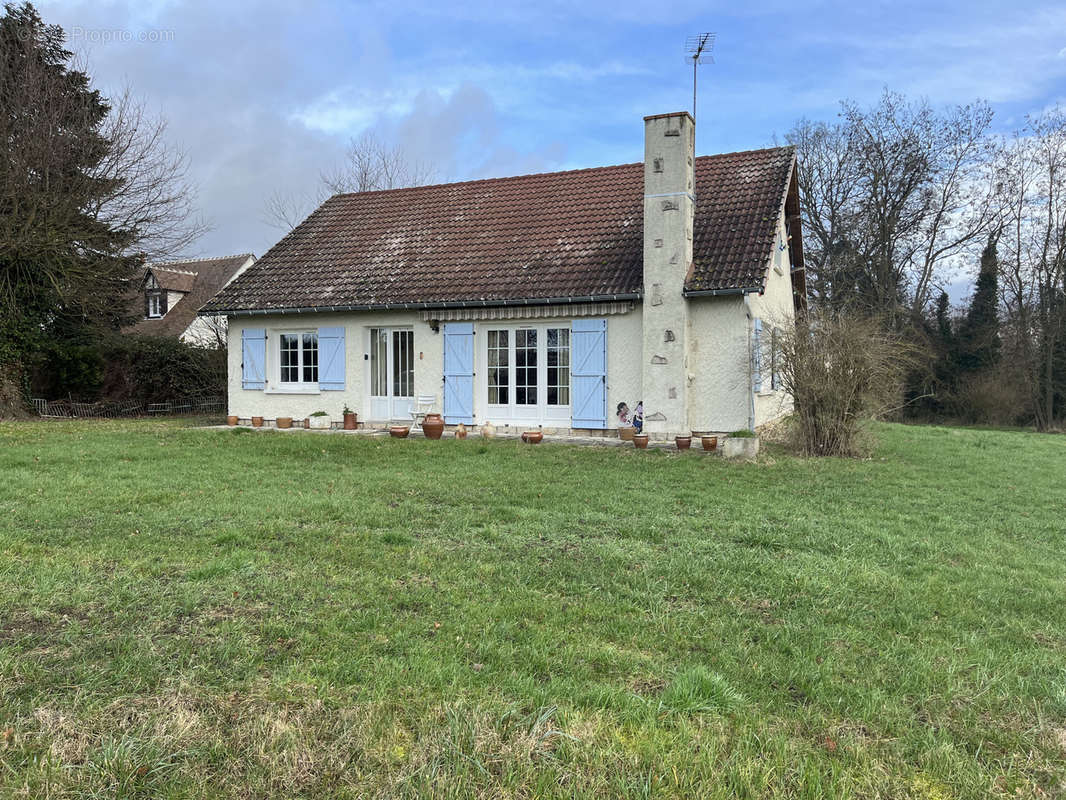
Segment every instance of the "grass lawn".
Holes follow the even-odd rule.
[[[0,797],[800,797],[925,798],[1054,797],[1066,791],[1066,436],[878,425],[879,445],[872,460],[803,460],[772,449],[757,465],[739,465],[704,456],[505,442],[396,440],[265,432],[189,430],[177,421],[0,424]]]

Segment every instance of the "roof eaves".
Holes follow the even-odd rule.
[[[198,316],[254,316],[279,314],[324,313],[400,310],[419,310],[516,306],[531,306],[582,303],[628,301],[641,299],[642,294],[638,292],[616,294],[545,298],[521,298],[517,299],[442,301],[354,304],[349,304],[280,308],[234,309],[200,309]]]

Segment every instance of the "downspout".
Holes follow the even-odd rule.
[[[755,394],[753,377],[752,321],[752,310],[750,304],[750,294],[744,293],[743,298],[746,311],[747,352],[748,370],[748,430],[755,433]]]

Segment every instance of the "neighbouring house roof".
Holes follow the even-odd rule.
[[[643,163],[333,196],[206,305],[203,313],[389,306],[428,306],[464,303],[495,304],[640,297],[642,290],[643,240]],[[686,285],[687,292],[763,287],[792,173],[794,149],[783,147],[696,158],[694,257]]]
[[[198,277],[198,273],[160,265],[151,265],[148,269],[154,277],[159,287],[166,290],[187,293],[191,291]]]
[[[130,295],[131,314],[141,319],[124,330],[131,333],[175,337],[180,337],[195,319],[200,308],[226,285],[249,259],[254,259],[254,255],[246,253],[228,256],[151,264],[146,266]],[[164,290],[183,293],[181,299],[169,306],[165,315],[159,318],[145,319],[144,280],[148,273],[152,274],[160,288]]]

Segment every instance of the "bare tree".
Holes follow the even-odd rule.
[[[168,124],[165,118],[148,114],[143,103],[135,99],[127,88],[121,95],[111,101],[110,111],[100,130],[109,145],[103,157],[89,173],[89,177],[111,188],[94,199],[90,209],[94,217],[109,228],[134,232],[128,247],[150,261],[168,259],[185,252],[209,228],[195,210],[196,191],[188,177],[188,157],[167,139]]]
[[[1062,352],[1066,342],[1066,109],[1060,107],[1028,118],[1025,127],[1011,138],[1000,160],[998,191],[1004,208],[1004,231],[1000,240],[1000,273],[1004,305],[1011,333],[1008,344],[1011,359],[1024,366],[1037,427],[1045,430],[1054,424],[1066,387],[1066,359]]]
[[[412,158],[399,145],[389,145],[369,130],[358,138],[350,140],[343,162],[332,169],[321,172],[318,190],[315,195],[304,195],[275,191],[264,204],[263,219],[268,224],[286,231],[292,230],[318,205],[333,194],[372,191],[423,185],[435,179],[436,170],[428,163]]]
[[[842,104],[841,122],[830,125],[800,121],[786,139],[797,147],[800,170],[798,177],[806,232],[810,235],[809,266],[816,299],[841,307],[855,306],[897,321],[903,311],[913,315],[924,311],[942,283],[946,267],[979,245],[996,222],[990,167],[994,145],[988,134],[993,112],[982,102],[937,112],[924,101],[913,103],[887,89],[875,105],[866,109],[850,101]]]

